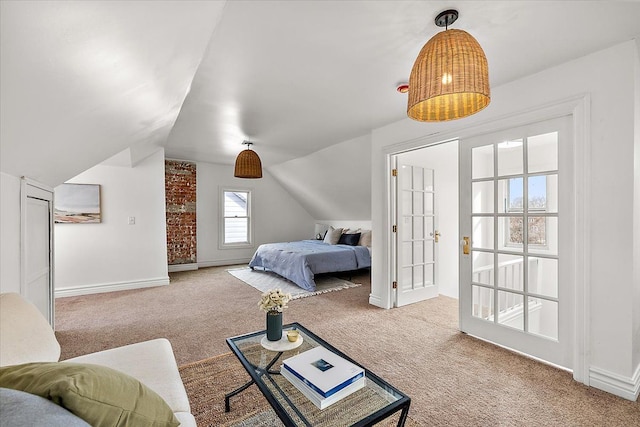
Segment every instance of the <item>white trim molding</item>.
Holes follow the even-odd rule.
[[[383,305],[383,304],[380,297],[373,294],[370,294],[369,297],[369,304],[382,308],[386,308]]]
[[[168,272],[173,272],[188,271],[197,270],[199,267],[198,263],[186,263],[184,264],[178,264],[168,265]]]
[[[198,268],[202,268],[220,266],[228,266],[240,264],[248,264],[252,258],[242,258],[240,259],[217,260],[215,261],[206,261],[198,262]]]
[[[157,278],[133,281],[128,281],[108,283],[88,285],[84,285],[58,289],[55,292],[55,298],[93,294],[117,291],[163,286],[170,284],[169,277],[161,277]]]
[[[594,387],[608,392],[628,400],[636,401],[640,392],[640,367],[639,365],[632,377],[627,377],[594,367],[590,367],[590,385]]]
[[[240,264],[248,264],[252,258],[242,258],[240,259],[219,260],[213,261],[203,261],[195,263],[168,265],[168,272],[194,271],[203,268],[221,266],[228,266]]]

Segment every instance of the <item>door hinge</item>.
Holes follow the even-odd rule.
[[[393,281],[392,283],[392,287],[393,289],[397,289],[397,281]]]
[[[396,169],[392,169],[391,174],[393,177],[397,177],[398,175],[398,170]]]
[[[397,225],[393,225],[392,228],[392,232],[395,233],[397,232]]]

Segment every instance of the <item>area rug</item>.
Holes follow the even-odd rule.
[[[272,289],[281,289],[283,292],[291,294],[292,299],[302,298],[329,292],[341,290],[359,286],[361,285],[352,282],[331,276],[316,276],[315,280],[316,284],[316,291],[308,291],[299,287],[292,282],[272,272],[260,270],[255,270],[245,267],[246,268],[233,269],[227,270],[230,274],[262,292],[265,292]]]
[[[283,425],[257,387],[253,385],[246,390],[231,399],[231,410],[228,414],[224,412],[224,395],[246,383],[250,378],[236,357],[231,352],[221,355],[179,367],[180,373],[188,395],[192,412],[199,427],[233,427],[268,426],[279,426]],[[378,425],[382,427],[397,426],[399,412]],[[405,425],[411,427],[418,427],[417,423],[409,417]]]

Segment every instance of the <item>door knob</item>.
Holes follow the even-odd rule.
[[[441,235],[441,233],[437,230],[436,229],[434,233],[431,233],[431,236],[435,237],[434,238],[435,243],[437,243],[439,242],[439,238]]]

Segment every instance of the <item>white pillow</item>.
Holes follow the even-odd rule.
[[[353,230],[352,230],[348,228],[344,228],[342,232],[342,234],[354,234],[362,232],[360,228]]]
[[[359,243],[357,243],[361,246],[371,247],[372,242],[371,231],[372,230],[361,230],[361,234]]]
[[[337,228],[337,229],[331,226],[328,230],[326,234],[324,239],[324,243],[327,243],[332,245],[336,245],[338,242],[342,233],[343,229],[341,228]]]

